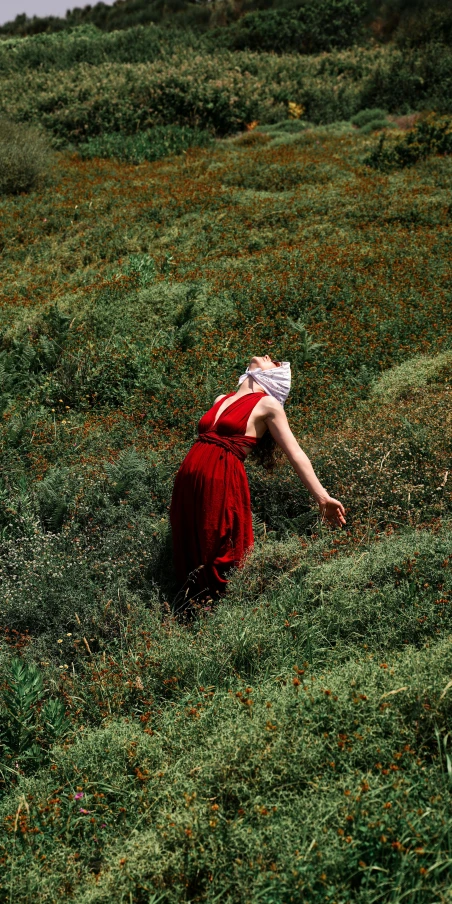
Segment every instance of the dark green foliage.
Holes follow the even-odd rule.
[[[402,56],[378,64],[370,78],[365,81],[360,99],[360,107],[364,108],[381,107],[393,113],[403,114],[421,109],[434,110],[440,113],[452,113],[452,55],[449,48],[444,45],[432,43],[423,48],[421,52],[409,48],[402,51]]]
[[[307,123],[301,120],[295,119],[290,119],[279,122],[261,126],[258,128],[265,134],[269,134],[281,132],[291,134],[296,134],[304,131],[307,127]]]
[[[99,29],[105,31],[127,30],[152,25],[162,25],[162,32],[174,26],[186,30],[192,27],[203,29],[208,27],[211,16],[210,10],[203,3],[191,3],[184,0],[170,0],[163,5],[160,0],[152,2],[145,0],[129,0],[125,3],[108,5],[102,2],[68,10],[64,19],[54,16],[29,18],[24,14],[16,16],[15,20],[0,27],[0,35],[38,35],[50,33],[59,33],[82,27]]]
[[[0,354],[0,365],[3,378],[3,391],[6,397],[10,391],[20,392],[29,388],[35,380],[38,374],[51,372],[55,367],[63,351],[68,335],[71,319],[54,304],[22,335],[3,342],[4,349]]]
[[[166,125],[132,135],[126,135],[121,133],[103,134],[89,140],[79,146],[78,151],[85,160],[95,157],[108,158],[114,158],[127,163],[138,164],[146,160],[156,160],[169,155],[182,153],[190,147],[201,146],[208,146],[213,140],[212,134],[205,130],[195,129],[188,126]]]
[[[241,18],[239,10],[225,10],[221,29],[212,28],[219,19],[203,4],[192,4],[178,0],[164,6],[157,3],[143,5],[129,0],[129,5],[116,4],[111,7],[101,4],[69,12],[64,21],[53,17],[33,20],[18,16],[15,22],[4,25],[0,30],[3,35],[22,34],[37,35],[43,32],[61,31],[78,25],[91,26],[105,30],[132,28],[149,23],[158,23],[203,32],[210,23],[211,28],[207,32],[207,46],[227,46],[233,49],[269,50],[279,52],[316,52],[350,45],[363,34],[363,26],[368,6],[367,0],[304,0],[300,3],[291,3],[275,9],[259,9],[259,4],[248,4]],[[145,45],[147,53],[155,51],[153,43],[144,45],[138,39],[137,46],[126,51],[141,59]],[[120,53],[125,44],[116,34],[114,39]],[[162,27],[162,37],[164,41],[166,29]]]
[[[39,35],[95,29],[113,33],[112,38],[119,50],[139,61],[145,58],[144,53],[153,53],[158,40],[141,42],[138,34],[133,41],[123,40],[120,29],[137,30],[142,26],[152,27],[156,37],[160,31],[159,40],[170,40],[172,31],[182,30],[192,41],[197,33],[206,34],[208,46],[226,43],[230,46],[255,46],[257,50],[264,49],[277,50],[284,37],[286,50],[305,50],[311,46],[322,49],[333,46],[346,46],[358,36],[371,37],[386,40],[393,37],[402,45],[420,46],[432,40],[450,43],[451,18],[449,0],[433,0],[427,3],[423,0],[361,0],[292,0],[273,3],[269,0],[247,0],[239,4],[222,5],[174,0],[163,4],[158,0],[127,0],[113,5],[98,3],[68,10],[64,19],[53,16],[29,18],[23,13],[0,28],[0,35]]]
[[[0,194],[16,194],[33,190],[41,184],[48,174],[52,160],[52,152],[48,142],[42,131],[32,126],[16,123],[6,119],[3,114],[0,118]]]
[[[133,504],[133,497],[138,495],[142,504],[146,496],[148,471],[146,463],[143,459],[139,457],[134,449],[128,449],[121,453],[116,461],[112,462],[107,462],[105,466],[105,472],[108,480],[107,491],[110,497],[116,502],[128,496],[128,505]],[[132,499],[129,497],[132,491]]]
[[[306,0],[288,9],[266,9],[247,13],[232,25],[214,31],[206,39],[210,47],[223,46],[233,50],[246,50],[282,53],[315,53],[349,47],[363,35],[363,17],[367,7],[367,0]]]
[[[195,304],[193,298],[189,296],[183,304],[177,311],[174,317],[174,324],[176,328],[176,347],[180,348],[182,352],[186,352],[190,348],[192,348],[195,342],[195,334],[196,326],[194,314],[195,312]]]
[[[452,120],[448,118],[440,118],[432,115],[419,120],[412,130],[408,131],[404,137],[395,141],[388,142],[384,133],[380,138],[378,144],[367,157],[366,161],[369,166],[385,171],[412,166],[419,161],[425,159],[431,155],[452,154]]]
[[[43,526],[53,532],[57,532],[61,528],[69,507],[70,491],[68,487],[68,476],[65,470],[58,467],[48,471],[43,479],[40,483],[37,490],[38,508],[39,513]]]
[[[378,108],[375,109],[365,110],[361,111],[351,118],[351,123],[359,128],[363,134],[389,127],[393,124],[388,121],[386,112]]]
[[[452,42],[452,11],[449,0],[435,0],[435,2],[406,2],[395,4],[394,0],[386,6],[399,6],[400,12],[400,18],[394,36],[396,42],[402,46],[421,47],[429,43],[442,43],[450,46]]]
[[[3,675],[3,686],[0,692],[0,787],[10,783],[11,775],[18,775],[18,769],[31,768],[35,769],[45,763],[47,749],[69,731],[70,724],[66,716],[64,702],[58,697],[49,698],[42,703],[45,692],[42,674],[35,664],[16,657],[11,658]]]

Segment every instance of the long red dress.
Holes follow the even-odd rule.
[[[233,566],[239,565],[245,553],[253,544],[253,535],[249,486],[243,463],[248,453],[258,442],[257,438],[245,435],[248,419],[254,407],[262,397],[262,393],[247,393],[228,405],[214,425],[218,409],[233,393],[229,393],[216,402],[198,423],[198,438],[186,456],[176,476],[170,509],[173,544],[173,553],[176,575],[181,588],[181,601],[191,599],[199,602],[207,597],[215,598],[225,590],[227,583],[226,573]]]

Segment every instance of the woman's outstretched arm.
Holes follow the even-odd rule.
[[[286,455],[293,468],[305,486],[318,503],[321,513],[330,523],[340,526],[346,524],[344,507],[341,502],[332,498],[319,481],[309,459],[299,445],[290,428],[284,409],[274,398],[267,397],[264,403],[269,412],[264,417],[265,422],[271,434]]]

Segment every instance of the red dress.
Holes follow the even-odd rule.
[[[249,486],[243,463],[248,453],[258,442],[257,438],[245,435],[248,419],[254,407],[262,397],[263,393],[247,393],[228,405],[214,425],[218,409],[234,393],[230,393],[216,402],[198,423],[199,436],[182,463],[176,476],[170,509],[170,517],[173,540],[173,552],[176,575],[182,589],[182,599],[216,597],[225,590],[227,584],[226,573],[232,566],[238,566],[247,549],[253,545],[253,535]]]

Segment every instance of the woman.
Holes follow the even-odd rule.
[[[198,422],[199,436],[184,460],[176,476],[170,510],[175,568],[184,601],[195,600],[199,602],[219,596],[227,588],[227,570],[240,564],[246,551],[253,545],[253,536],[249,488],[243,462],[250,451],[257,448],[267,430],[286,455],[297,474],[318,503],[322,515],[329,523],[341,526],[346,523],[343,504],[331,497],[318,480],[310,462],[291,432],[283,406],[290,391],[290,362],[276,362],[266,355],[251,358],[247,371],[240,377],[238,390],[216,398],[212,407]]]

